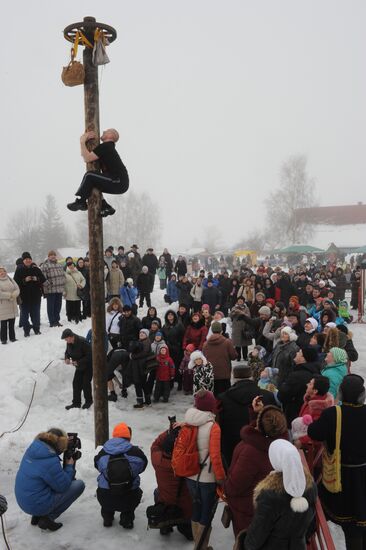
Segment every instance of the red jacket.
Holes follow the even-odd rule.
[[[237,444],[234,451],[232,460],[224,486],[224,492],[227,498],[227,501],[233,515],[233,526],[235,537],[242,530],[247,529],[252,520],[254,514],[253,503],[253,495],[254,489],[259,482],[267,476],[272,469],[268,456],[268,449],[273,439],[265,436],[251,425],[247,425],[242,428],[240,434],[242,441]],[[287,434],[284,434],[284,438],[287,439]]]
[[[187,326],[183,340],[183,349],[187,349],[186,348],[188,344],[193,344],[196,350],[202,351],[203,346],[206,340],[208,332],[208,328],[200,322],[199,323],[191,324]]]
[[[157,356],[157,360],[159,364],[156,371],[156,381],[166,382],[174,379],[175,375],[175,366],[173,361],[168,352],[165,356],[164,356],[159,353]]]
[[[167,432],[163,432],[152,444],[151,449],[151,462],[155,472],[158,488],[158,501],[164,503],[172,505],[178,505],[182,510],[185,518],[190,519],[192,514],[192,501],[186,484],[184,478],[175,477],[171,464],[171,457],[164,454],[162,447],[163,442],[166,436]]]
[[[313,420],[314,421],[318,420],[325,409],[330,407],[334,405],[334,398],[332,394],[328,393],[323,396],[316,395],[313,399],[304,401],[299,413],[299,418],[307,414],[311,415]],[[300,438],[301,444],[311,444],[312,442],[311,438],[307,435]]]

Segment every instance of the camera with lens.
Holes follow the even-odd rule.
[[[82,454],[80,450],[81,448],[81,441],[79,437],[78,438],[78,433],[67,433],[68,441],[67,449],[64,451],[63,460],[65,466],[66,461],[72,458],[75,462],[81,458]]]

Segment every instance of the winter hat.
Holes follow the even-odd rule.
[[[213,393],[204,389],[200,389],[194,396],[194,404],[195,408],[201,411],[210,412],[215,412],[217,407],[216,400]]]
[[[271,304],[270,305],[273,309],[275,306],[275,300],[272,298],[267,298],[265,303],[267,304]]]
[[[72,336],[74,336],[74,334],[72,330],[68,328],[64,329],[61,335],[61,338],[62,340]]]
[[[334,359],[335,364],[343,363],[347,363],[348,357],[346,352],[343,348],[334,347],[330,349],[330,353],[331,353]]]
[[[133,279],[131,278],[127,278],[126,281],[128,284],[132,285],[133,283]]]
[[[211,325],[211,330],[213,334],[221,334],[222,330],[222,326],[220,322],[216,321],[214,321]]]
[[[285,333],[289,335],[289,340],[292,341],[296,341],[298,337],[296,333],[291,327],[292,326],[286,326],[282,328],[281,329],[281,336],[284,332]]]
[[[286,418],[282,412],[278,407],[271,405],[265,407],[259,412],[257,419],[257,428],[263,435],[268,437],[275,438],[287,433],[287,423]]]
[[[195,366],[195,360],[200,359],[202,359],[203,363],[203,365],[206,365],[207,364],[207,360],[206,358],[201,351],[197,350],[193,352],[192,352],[190,356],[190,360],[188,366],[189,369],[193,369]]]
[[[22,255],[22,260],[27,259],[32,259],[31,254],[28,252],[23,252]]]
[[[203,304],[201,307],[201,311],[205,310],[209,310],[210,312],[210,306],[207,304]]]
[[[339,389],[339,394],[338,396],[341,401],[353,404],[360,404],[364,403],[365,399],[365,391],[364,380],[361,376],[354,374],[349,374],[344,377]]]
[[[188,344],[185,349],[187,351],[190,353],[193,353],[195,350],[195,345],[193,344]]]
[[[307,511],[309,507],[308,501],[303,497],[306,487],[306,479],[299,452],[290,442],[283,439],[276,439],[269,447],[269,459],[273,468],[277,472],[282,472],[283,476],[283,483],[286,493],[293,497],[290,502],[290,506],[293,511],[299,513]]]
[[[327,322],[325,326],[329,328],[336,328],[337,324],[336,326],[336,323],[332,322]]]
[[[131,259],[135,257],[134,253],[133,252],[129,252],[127,256]]]
[[[160,345],[159,343],[158,350],[159,355],[161,351],[164,347],[167,351],[167,354],[166,352],[165,356],[169,355],[169,350],[168,346],[164,343],[161,343]]]
[[[347,335],[349,332],[348,328],[346,324],[340,324],[339,326],[338,324],[336,328],[341,332]]]
[[[291,425],[292,438],[295,440],[307,435],[308,427],[313,421],[312,416],[308,414],[303,415],[305,416],[295,418],[292,422]]]
[[[267,351],[264,347],[260,345],[256,345],[255,348],[257,351],[258,349],[258,355],[259,359],[263,359],[265,356],[267,352]]]
[[[321,279],[320,281],[319,279],[318,285],[320,288],[324,288],[326,286],[326,282],[325,281]]]
[[[255,298],[258,298],[258,296],[262,296],[265,300],[265,294],[261,291],[260,291],[256,293]]]
[[[157,331],[155,334],[155,339],[158,335],[159,336],[163,337],[163,333],[161,331]]]
[[[267,315],[269,317],[271,314],[271,309],[267,306],[261,306],[263,307],[259,308],[258,313],[260,315]]]
[[[148,273],[148,268],[146,265],[142,267],[142,273]]]
[[[148,329],[140,329],[139,334],[143,333],[143,335],[144,333],[146,337],[149,338],[149,334],[150,334]]]
[[[318,359],[318,353],[316,347],[309,346],[302,349],[303,356],[306,362],[309,363],[316,362]]]
[[[310,332],[316,331],[318,327],[318,322],[315,318],[311,317],[309,318],[307,318],[305,322],[309,322],[310,323],[312,327],[312,331]]]
[[[112,433],[112,437],[115,438],[121,438],[130,440],[131,438],[131,429],[125,423],[121,422],[115,426]]]
[[[248,365],[237,365],[235,366],[234,366],[232,371],[234,380],[235,379],[247,379],[251,377],[252,375],[252,371],[250,366]]]

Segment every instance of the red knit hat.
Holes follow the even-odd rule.
[[[130,440],[131,436],[131,429],[125,423],[121,422],[114,427],[113,432],[112,434],[113,438],[121,438]]]
[[[195,394],[194,399],[195,408],[201,411],[212,412],[216,412],[217,405],[216,400],[213,393],[204,389],[201,389]]]
[[[187,351],[190,353],[194,352],[195,350],[196,349],[194,344],[188,344],[185,349]]]
[[[270,304],[272,307],[273,309],[275,306],[275,300],[272,298],[267,298],[265,302],[266,304]]]

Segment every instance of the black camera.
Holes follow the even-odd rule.
[[[78,438],[78,433],[67,433],[68,441],[67,449],[64,451],[63,460],[65,466],[66,461],[72,458],[75,462],[81,458],[82,454],[80,450],[81,448],[81,441],[79,437]]]

